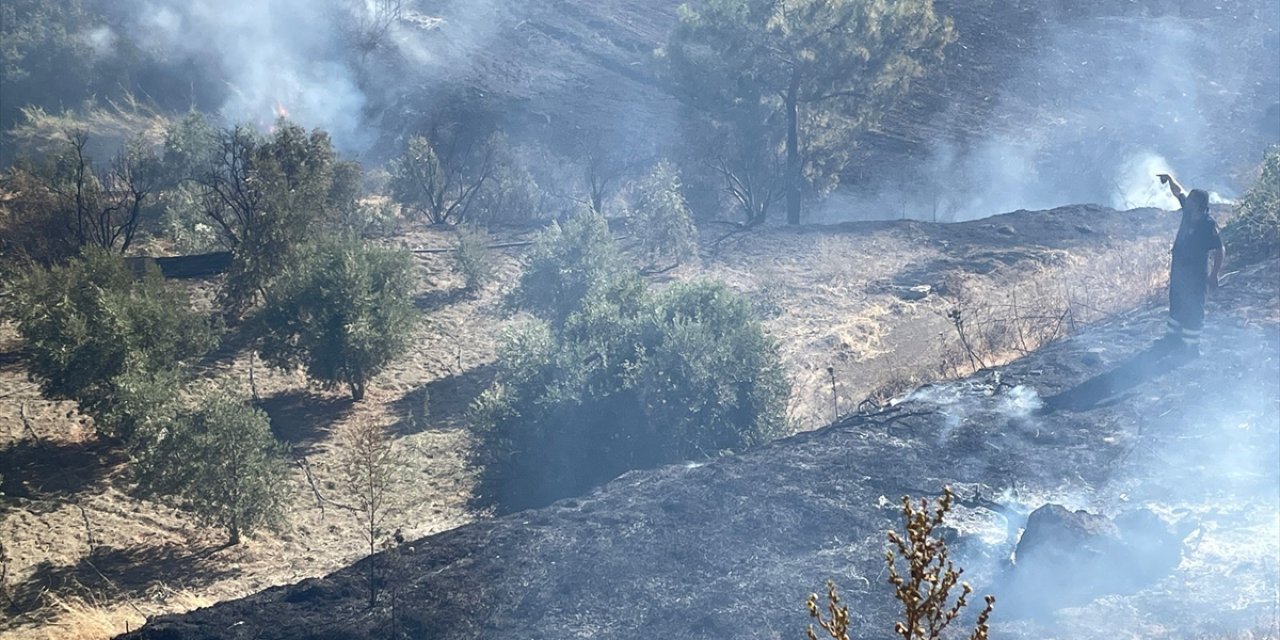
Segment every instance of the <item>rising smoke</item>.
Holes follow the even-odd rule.
[[[129,0],[111,8],[114,21],[136,46],[164,66],[199,69],[190,78],[193,95],[214,95],[213,105],[202,105],[219,114],[224,121],[268,128],[277,117],[286,116],[308,127],[326,129],[342,151],[359,154],[375,142],[378,112],[387,109],[397,94],[412,89],[414,77],[421,81],[437,70],[455,64],[489,35],[484,17],[492,2],[440,2],[439,15],[429,16],[416,12],[400,0]],[[109,49],[118,41],[113,30],[103,28],[85,36],[96,51]],[[447,46],[440,46],[430,37],[447,22],[450,39]]]
[[[1275,105],[1280,95],[1280,50],[1275,6],[1268,5],[1256,15],[1240,18],[1055,17],[1036,53],[1018,62],[995,96],[986,131],[960,142],[944,138],[928,143],[926,153],[898,182],[850,188],[840,193],[817,217],[822,220],[907,217],[921,219],[966,220],[1019,209],[1046,209],[1073,203],[1096,203],[1120,209],[1147,207],[1176,208],[1176,203],[1155,178],[1155,173],[1175,173],[1184,184],[1213,190],[1220,201],[1234,197],[1247,182],[1240,175],[1260,161],[1265,146],[1275,143]],[[954,111],[940,115],[938,130],[954,132],[965,115]],[[967,103],[953,109],[972,109]]]

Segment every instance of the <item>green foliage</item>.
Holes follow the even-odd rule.
[[[29,354],[28,368],[47,398],[74,400],[94,418],[100,431],[128,438],[133,425],[120,408],[130,394],[122,392],[124,383],[175,372],[186,362],[207,352],[215,342],[211,324],[191,311],[187,298],[165,284],[157,269],[149,267],[141,279],[136,279],[118,256],[92,248],[82,257],[48,269],[35,266],[14,282],[11,311]]]
[[[946,540],[934,533],[943,523],[953,504],[954,496],[949,487],[944,487],[943,495],[930,513],[928,500],[921,499],[919,508],[915,507],[908,496],[902,497],[904,535],[892,530],[887,533],[890,547],[885,556],[889,582],[894,588],[895,597],[903,607],[902,617],[895,625],[894,634],[906,640],[942,640],[944,633],[965,607],[972,590],[968,583],[959,581],[964,569],[957,569],[950,560]],[[818,609],[818,594],[811,594],[806,603],[810,615],[826,635],[836,640],[849,640],[850,622],[848,607],[842,604],[834,582],[827,581],[827,616]],[[987,640],[989,633],[988,623],[996,599],[989,594],[967,640]],[[819,635],[811,624],[805,632],[809,640],[818,640]],[[951,592],[958,584],[961,588],[958,596],[952,598]]]
[[[1272,147],[1265,156],[1260,176],[1256,182],[1240,201],[1233,216],[1223,231],[1224,240],[1233,259],[1248,262],[1280,256],[1280,147]]]
[[[227,392],[219,391],[204,398],[194,412],[170,421],[162,438],[155,440],[152,455],[138,461],[143,491],[174,498],[181,507],[192,512],[204,522],[227,528],[230,544],[238,544],[242,533],[250,533],[259,528],[273,526],[280,522],[287,485],[287,474],[282,458],[282,446],[272,434],[268,415]]]
[[[682,193],[679,173],[674,166],[666,162],[661,162],[644,178],[633,187],[630,211],[644,256],[651,265],[657,265],[660,260],[672,260],[678,263],[696,255],[696,233],[688,206]]]
[[[590,210],[582,210],[562,225],[555,223],[540,234],[529,254],[527,265],[511,298],[513,304],[545,319],[556,327],[562,326],[568,316],[580,308],[589,295],[617,303],[636,298],[644,287],[640,278],[618,248],[610,233],[607,221],[600,214]]]
[[[308,376],[329,386],[346,385],[356,401],[363,399],[367,383],[406,348],[418,317],[412,300],[415,284],[413,260],[407,252],[371,247],[357,240],[341,240],[321,245],[268,287],[267,304],[257,319],[263,359],[279,368],[305,367]]]
[[[220,148],[219,131],[198,111],[189,111],[183,119],[171,123],[165,132],[162,157],[164,170],[161,183],[163,188],[158,197],[161,209],[160,232],[171,241],[179,252],[189,254],[209,252],[224,248],[218,230],[204,212],[204,190],[197,181],[213,171]]]
[[[495,277],[496,256],[489,246],[490,236],[482,229],[463,224],[458,229],[458,246],[453,256],[454,268],[463,275],[466,291],[474,291],[482,287]]]
[[[197,179],[204,189],[201,198],[205,212],[224,244],[233,251],[234,260],[224,285],[223,298],[232,310],[242,309],[256,299],[275,277],[299,258],[300,248],[316,237],[326,221],[339,219],[356,207],[351,169],[338,160],[328,135],[319,129],[310,132],[281,118],[270,137],[265,138],[242,126],[221,133],[214,164]]]
[[[717,283],[678,284],[657,295],[647,292],[633,269],[625,266],[600,217],[587,211],[541,238],[533,263],[519,287],[520,301],[540,319],[509,332],[499,349],[497,381],[474,405],[484,444],[476,449],[485,468],[486,496],[507,508],[531,506],[573,494],[630,469],[738,450],[783,434],[787,386],[774,344],[764,335],[746,300]]]
[[[89,40],[82,35],[99,26],[78,0],[51,3],[38,0],[6,0],[0,7],[0,88],[0,129],[7,130],[19,119],[21,106],[32,104],[52,107],[64,103],[77,103],[93,93],[93,87],[103,88],[103,79],[94,78],[95,57]]]
[[[726,169],[726,187],[731,190],[745,186],[754,193],[748,209],[749,222],[767,210],[772,191],[770,171],[784,165],[777,158],[785,155],[784,183],[787,194],[788,222],[798,223],[801,191],[822,194],[836,185],[859,135],[875,126],[893,104],[955,38],[951,22],[936,15],[931,0],[704,0],[680,8],[680,23],[664,52],[674,87],[694,112],[711,114],[711,123],[695,118],[694,127],[719,135],[702,136],[710,160]]]

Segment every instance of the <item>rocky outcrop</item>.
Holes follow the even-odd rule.
[[[951,521],[954,557],[979,592],[999,592],[992,638],[1050,638],[1167,637],[1255,622],[1272,611],[1280,474],[1280,263],[1273,261],[1231,276],[1212,304],[1200,360],[1145,349],[1164,324],[1160,307],[1138,310],[1002,368],[968,380],[923,390],[882,411],[864,414],[733,457],[629,473],[586,496],[466,526],[404,545],[377,608],[369,609],[364,593],[367,562],[389,562],[385,553],[330,575],[184,615],[160,618],[126,637],[135,640],[358,638],[801,638],[807,621],[803,600],[830,578],[842,585],[860,638],[889,638],[897,610],[883,571],[884,531],[897,523],[900,495],[933,496],[947,483],[960,497]],[[1067,570],[1061,581],[1076,586],[1084,579],[1071,565],[1104,565],[1133,559],[1156,548],[1139,582],[1059,598],[1015,582],[1036,563]],[[1090,383],[1119,370],[1137,372],[1111,384]],[[1004,607],[1016,598],[1037,607]]]

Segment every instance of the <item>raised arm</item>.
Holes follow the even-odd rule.
[[[1157,174],[1162,184],[1168,184],[1171,192],[1178,200],[1180,205],[1184,204],[1185,196],[1185,192],[1182,186],[1178,183],[1174,177],[1169,174]]]

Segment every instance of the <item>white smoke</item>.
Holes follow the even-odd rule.
[[[1164,209],[1177,209],[1180,203],[1172,194],[1168,186],[1160,183],[1156,176],[1160,174],[1175,174],[1175,171],[1164,158],[1150,151],[1145,151],[1130,156],[1119,167],[1116,179],[1116,188],[1110,204],[1113,208],[1124,210],[1142,207],[1152,207]]]
[[[1228,202],[1238,188],[1232,181],[1239,167],[1259,160],[1268,140],[1261,129],[1263,112],[1280,90],[1280,79],[1273,72],[1280,58],[1274,44],[1274,28],[1259,22],[1178,18],[1085,18],[1078,15],[1046,28],[1047,40],[1012,70],[993,100],[996,105],[985,122],[989,130],[964,143],[943,139],[933,141],[925,157],[907,164],[898,179],[874,185],[851,185],[814,216],[815,221],[900,217],[963,221],[1021,209],[1047,209],[1069,204],[1094,203],[1125,209],[1140,207],[1178,208],[1178,204],[1155,174],[1174,174],[1185,187],[1208,189],[1216,202]],[[967,122],[966,113],[941,114],[933,129],[948,131],[952,122]]]
[[[365,144],[370,137],[361,128],[361,114],[366,98],[345,58],[341,32],[329,3],[309,0],[153,0],[137,5],[134,18],[135,40],[168,59],[195,59],[208,63],[222,73],[227,97],[219,115],[230,122],[268,126],[278,115],[287,115],[304,125],[326,129],[340,147],[351,149]]]

